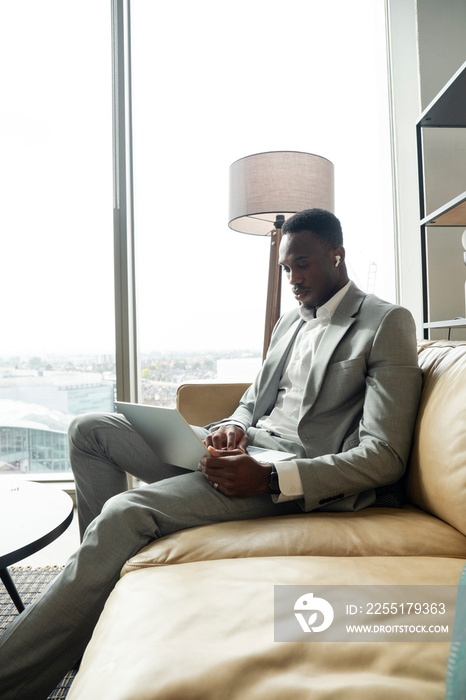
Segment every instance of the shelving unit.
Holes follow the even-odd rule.
[[[422,267],[424,337],[429,338],[429,329],[438,328],[466,328],[466,318],[431,322],[429,318],[427,251],[426,227],[441,227],[466,226],[466,191],[447,202],[442,206],[429,214],[425,210],[425,194],[422,131],[426,128],[466,128],[466,61],[442,89],[421,115],[416,127],[417,131],[418,164],[419,174],[420,216]]]

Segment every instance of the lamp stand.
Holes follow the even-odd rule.
[[[284,215],[277,215],[274,227],[270,234],[270,250],[267,297],[264,336],[263,359],[265,359],[274,327],[278,320],[280,313],[281,289],[281,275],[278,262],[279,254],[279,247],[281,239],[281,228],[285,220]]]

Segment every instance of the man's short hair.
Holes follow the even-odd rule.
[[[343,236],[341,224],[338,218],[330,212],[322,209],[314,208],[301,211],[292,216],[283,223],[282,230],[282,234],[290,234],[299,233],[303,231],[309,231],[320,239],[331,249],[336,248],[343,244]]]

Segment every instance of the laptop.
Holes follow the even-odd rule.
[[[210,454],[204,444],[176,408],[159,407],[150,405],[137,404],[117,401],[115,405],[154,452],[163,462],[191,470],[197,470],[199,462],[202,456]],[[248,446],[247,453],[255,459],[266,462],[275,462],[293,458],[295,454],[252,446]]]

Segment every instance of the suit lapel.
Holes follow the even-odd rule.
[[[325,376],[329,362],[336,348],[341,342],[348,330],[353,324],[365,297],[364,293],[351,282],[350,288],[338,306],[323,336],[313,360],[304,393],[301,415],[307,413],[317,398]]]
[[[279,386],[280,379],[290,350],[294,342],[296,335],[304,322],[299,316],[284,333],[282,337],[278,340],[270,351],[264,363],[261,374],[258,390],[258,400],[255,406],[254,415],[254,419],[258,419],[270,411],[275,404]]]

